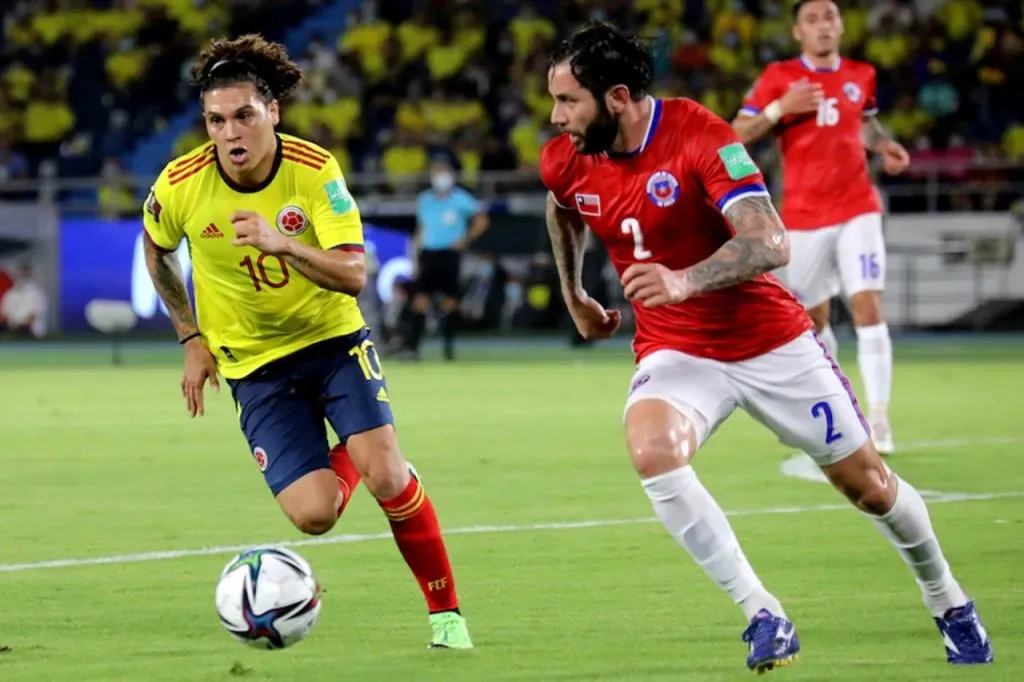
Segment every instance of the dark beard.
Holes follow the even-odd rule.
[[[593,122],[587,127],[582,137],[582,145],[578,152],[585,155],[599,154],[605,152],[612,146],[619,132],[619,120],[609,112],[604,105],[598,107],[598,113]]]

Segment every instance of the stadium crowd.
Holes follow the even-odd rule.
[[[479,171],[534,169],[544,140],[551,134],[545,75],[546,55],[553,41],[587,19],[604,19],[637,31],[656,46],[657,95],[694,97],[729,119],[764,63],[794,54],[789,3],[772,0],[597,0],[547,1],[369,0],[357,3],[335,35],[317,34],[298,55],[308,75],[305,85],[284,112],[284,130],[318,141],[337,155],[345,171],[382,172],[393,190],[425,172],[437,151],[449,152],[461,167],[463,183],[472,186]],[[5,8],[0,81],[0,178],[35,176],[42,169],[68,176],[106,176],[106,205],[134,200],[121,183],[120,158],[172,114],[196,103],[184,79],[189,60],[212,35],[257,31],[274,40],[334,1],[316,0],[282,3],[265,0],[16,0]],[[1024,82],[1022,3],[993,0],[856,0],[844,3],[845,52],[877,66],[881,119],[920,160],[969,165],[972,158],[1024,162],[1024,113],[1016,92]],[[201,125],[183,134],[166,156],[182,153],[205,138]],[[1001,182],[1000,170],[976,176],[963,168],[952,176],[967,181]]]

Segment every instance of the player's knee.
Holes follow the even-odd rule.
[[[349,438],[348,447],[354,463],[359,471],[368,490],[377,500],[390,500],[400,495],[408,485],[410,476],[408,466],[398,447],[393,428],[385,426]]]
[[[641,478],[650,478],[687,465],[690,461],[695,450],[696,438],[692,425],[676,412],[672,418],[653,420],[637,418],[627,420],[627,444],[634,467]]]
[[[884,314],[882,308],[880,293],[875,291],[865,291],[852,295],[850,302],[851,316],[856,327],[870,327],[884,323]]]
[[[312,500],[308,500],[303,504],[284,509],[285,513],[296,528],[307,535],[323,535],[332,529],[338,520],[337,504],[328,504],[325,500],[322,504]]]
[[[895,500],[897,491],[895,478],[869,443],[848,458],[826,468],[825,472],[835,487],[863,512],[879,517],[891,510]]]

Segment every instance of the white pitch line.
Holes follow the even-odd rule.
[[[143,562],[202,556],[235,554],[255,546],[266,546],[299,547],[364,542],[392,538],[391,532],[370,534],[343,534],[299,540],[293,540],[270,543],[216,546],[196,549],[159,551],[99,557],[73,558],[18,564],[0,564],[0,572],[17,572],[43,569]],[[501,525],[482,525],[452,528],[444,531],[446,536],[595,528],[652,523],[658,520],[653,517],[646,518],[597,520]],[[732,517],[761,516],[847,510],[853,508],[848,504],[826,504],[822,505],[779,507],[760,509],[736,510],[725,513]],[[929,503],[953,503],[1014,498],[1024,498],[1024,491],[1009,491],[997,493],[938,493]]]

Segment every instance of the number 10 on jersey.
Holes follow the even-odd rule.
[[[621,224],[621,230],[623,234],[632,236],[634,247],[633,255],[636,260],[645,260],[652,257],[652,252],[646,249],[644,245],[644,238],[639,221],[631,216],[623,220]]]

